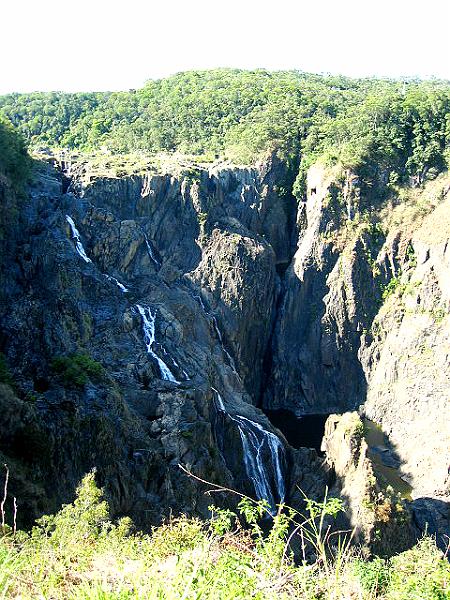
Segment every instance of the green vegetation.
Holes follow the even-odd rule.
[[[7,364],[5,355],[2,353],[0,353],[0,383],[8,385],[12,387],[14,386],[14,379],[11,373]]]
[[[382,299],[385,300],[396,293],[396,292],[400,290],[400,295],[404,289],[404,284],[401,284],[401,273],[397,276],[392,277],[386,285],[382,287]]]
[[[128,517],[113,523],[108,518],[108,507],[91,473],[83,479],[73,504],[66,505],[56,515],[42,517],[30,533],[14,532],[5,524],[0,542],[0,594],[5,598],[30,598],[126,600],[145,598],[150,600],[254,598],[258,600],[295,599],[316,600],[354,598],[365,600],[408,600],[412,599],[445,600],[450,596],[450,566],[431,539],[425,537],[412,549],[387,560],[376,558],[369,562],[358,558],[357,550],[341,540],[328,536],[324,518],[334,517],[341,508],[340,500],[332,499],[319,503],[308,501],[304,519],[294,511],[286,511],[275,516],[268,531],[263,532],[259,524],[266,507],[244,498],[239,504],[239,513],[211,507],[212,517],[206,522],[181,516],[153,529],[150,535],[135,532]],[[308,547],[309,559],[294,564],[290,544],[295,537]],[[292,536],[292,524],[297,524],[299,530]]]
[[[51,363],[51,367],[55,373],[59,375],[64,385],[68,387],[82,387],[90,380],[97,381],[101,379],[105,373],[103,366],[88,355],[84,353],[75,353],[68,356],[55,357]]]
[[[177,152],[200,155],[210,160],[216,155],[225,156],[236,162],[250,163],[274,150],[292,166],[294,180],[300,164],[295,190],[303,194],[305,169],[319,158],[331,164],[338,162],[358,173],[363,181],[379,180],[389,187],[410,180],[419,185],[427,178],[433,178],[446,167],[450,158],[450,83],[436,81],[430,82],[363,79],[307,74],[296,71],[269,72],[264,70],[246,71],[231,69],[218,70],[185,72],[166,79],[148,82],[142,89],[125,92],[78,94],[50,93],[12,94],[0,97],[0,111],[14,123],[32,146],[62,147],[74,150],[97,151],[101,148],[112,153],[145,152]]]
[[[31,163],[23,137],[15,129],[8,119],[0,114],[0,175],[3,174],[7,176],[15,187],[20,187],[29,174]]]

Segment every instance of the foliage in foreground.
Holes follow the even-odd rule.
[[[131,521],[125,517],[114,524],[108,520],[108,507],[91,473],[84,478],[73,504],[64,506],[56,515],[43,517],[30,534],[19,532],[14,536],[5,529],[0,544],[0,596],[6,598],[99,599],[179,599],[183,598],[228,599],[242,598],[271,599],[328,599],[349,598],[397,600],[421,599],[444,600],[450,597],[450,566],[430,538],[424,538],[414,548],[387,561],[378,559],[368,562],[357,558],[357,551],[341,539],[332,544],[324,522],[341,508],[336,498],[322,503],[307,502],[307,515],[303,518],[292,510],[280,513],[273,519],[269,532],[264,534],[259,524],[265,508],[246,499],[241,502],[238,515],[228,510],[213,509],[209,522],[180,517],[154,529],[151,535],[133,533]],[[295,538],[309,545],[316,560],[294,564],[288,542]]]

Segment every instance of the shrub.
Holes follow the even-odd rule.
[[[51,367],[61,378],[64,385],[70,387],[83,387],[89,380],[98,381],[105,375],[105,371],[102,365],[93,359],[88,354],[82,353],[75,353],[68,356],[55,357],[51,362]]]
[[[441,551],[437,548],[434,540],[429,537],[424,537],[411,549],[394,557],[391,561],[391,574],[386,596],[388,600],[410,600],[414,598],[425,600],[447,600],[450,596],[450,563],[444,559]]]
[[[94,473],[90,473],[80,482],[74,502],[65,506],[55,515],[41,518],[31,534],[20,533],[0,538],[0,595],[13,598],[92,599],[155,599],[200,598],[204,600],[251,598],[259,600],[294,600],[300,598],[307,600],[354,598],[362,600],[443,600],[447,598],[450,582],[450,567],[429,537],[425,538],[414,548],[389,560],[375,559],[369,562],[355,558],[355,551],[332,535],[323,517],[336,515],[342,508],[340,501],[333,499],[316,502],[306,499],[306,515],[287,509],[280,509],[270,522],[266,517],[267,505],[243,497],[236,512],[212,507],[212,518],[207,522],[182,516],[154,528],[151,534],[132,533],[130,519],[121,519],[116,525],[108,520],[108,506],[95,482]],[[308,560],[295,565],[289,542],[299,533],[313,551]]]
[[[0,353],[0,383],[3,383],[11,386],[12,388],[14,385],[14,380],[10,372],[9,368],[7,364],[5,355],[2,353]]]
[[[366,561],[358,559],[354,561],[354,572],[361,583],[364,591],[369,593],[375,597],[379,594],[384,592],[389,582],[390,572],[388,563],[382,559],[377,557],[371,561]]]

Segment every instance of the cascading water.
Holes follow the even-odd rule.
[[[66,215],[66,220],[69,224],[71,229],[72,238],[75,242],[76,250],[77,252],[84,261],[88,263],[92,262],[90,258],[87,255],[82,244],[79,232],[72,218],[68,215]]]
[[[147,352],[155,359],[158,364],[161,374],[163,380],[167,380],[177,384],[179,383],[174,376],[164,361],[152,350],[152,346],[155,341],[155,330],[156,310],[154,315],[149,307],[144,307],[140,305],[136,305],[136,308],[141,316],[143,325],[144,336],[144,340],[147,348]]]
[[[230,365],[235,372],[236,372],[233,359],[229,353],[226,349],[223,342],[223,338],[220,329],[219,329],[216,317],[212,314],[212,319],[214,327],[215,330],[220,343],[224,352],[228,359]]]
[[[220,412],[226,413],[227,412],[222,398],[219,392],[213,387],[212,386],[212,390],[216,393],[216,398],[218,407]]]
[[[116,284],[123,293],[126,293],[130,290],[125,286],[120,282],[120,281],[113,277],[109,275],[105,274],[106,279]]]
[[[92,261],[87,255],[81,241],[80,234],[77,228],[73,219],[68,215],[66,215],[66,220],[69,224],[71,229],[72,238],[75,242],[77,252],[84,261],[88,263],[92,263]],[[103,274],[107,279],[117,285],[123,293],[127,293],[130,290],[125,286],[118,280],[116,278],[106,274]]]
[[[207,316],[211,316],[212,324],[213,322],[214,329],[221,345],[222,349],[224,353],[227,357],[230,365],[234,372],[236,373],[236,369],[235,367],[234,360],[226,349],[223,342],[223,337],[218,325],[217,320],[214,314],[210,314],[210,311],[208,311],[200,295],[194,295],[193,297],[198,300],[203,310]]]
[[[177,361],[173,358],[172,357],[172,361],[175,366],[176,367],[181,370],[186,381],[189,381],[190,379],[188,373],[183,369],[181,369]],[[165,354],[167,354],[167,352],[163,349]]]
[[[142,230],[147,248],[149,256],[156,266],[159,268],[161,265],[160,263],[155,256],[151,245],[147,235],[144,230]]]
[[[286,490],[282,466],[282,460],[284,448],[279,438],[274,434],[266,430],[259,424],[241,415],[232,416],[227,410],[220,394],[216,389],[212,388],[215,393],[218,410],[228,416],[237,426],[242,443],[245,469],[248,476],[252,481],[258,500],[267,500],[272,515],[276,514],[276,507],[277,503],[273,494],[268,471],[264,463],[263,452],[266,447],[269,449],[278,497],[278,503],[283,503],[286,495]]]
[[[279,438],[275,434],[264,429],[261,424],[252,421],[245,417],[237,415],[237,418],[247,422],[261,432],[262,435],[270,450],[272,459],[272,463],[276,477],[278,494],[281,502],[284,501],[286,494],[284,478],[283,476],[281,462],[284,451],[284,447]]]

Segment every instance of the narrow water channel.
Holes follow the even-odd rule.
[[[394,454],[390,447],[386,436],[383,432],[380,426],[366,418],[363,419],[364,424],[365,438],[369,448],[369,456],[373,465],[375,474],[382,484],[391,486],[395,492],[400,493],[403,498],[409,500],[413,500],[411,496],[412,488],[404,479],[400,468],[401,462]]]

